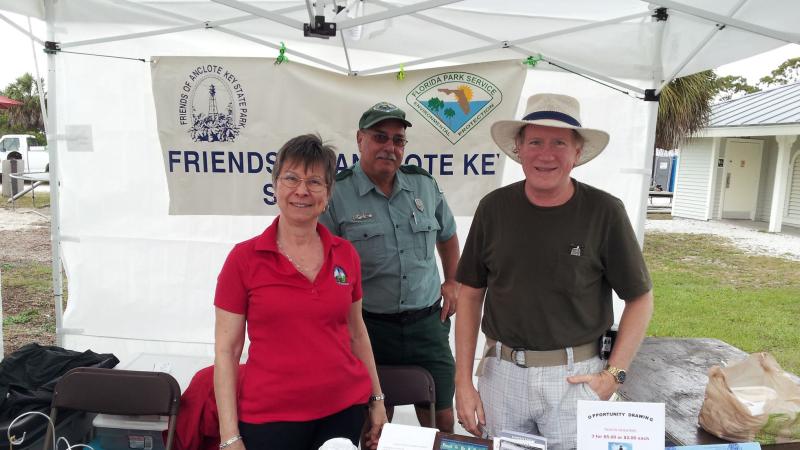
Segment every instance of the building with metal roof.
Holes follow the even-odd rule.
[[[727,219],[742,219],[768,223],[769,232],[780,232],[783,224],[800,228],[800,102],[800,82],[748,95],[714,105],[708,127],[680,148],[672,212],[673,216],[704,220]]]

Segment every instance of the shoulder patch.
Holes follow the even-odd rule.
[[[353,172],[352,168],[348,168],[343,170],[336,174],[335,179],[337,181],[341,181],[353,175]]]
[[[417,174],[426,176],[430,178],[433,178],[431,174],[424,169],[416,165],[401,165],[399,170],[406,174]]]

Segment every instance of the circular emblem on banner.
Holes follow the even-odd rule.
[[[476,74],[464,72],[444,72],[429,77],[418,84],[406,95],[406,102],[412,107],[435,129],[453,145],[465,136],[494,111],[502,101],[502,92],[492,81]]]
[[[247,120],[247,102],[242,84],[236,76],[222,66],[213,64],[205,64],[197,67],[191,71],[183,85],[179,102],[178,115],[179,124],[187,127],[187,131],[194,142],[233,142],[245,127]]]

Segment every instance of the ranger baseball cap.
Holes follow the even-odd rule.
[[[412,127],[411,123],[405,119],[406,115],[404,111],[398,107],[388,102],[379,102],[363,113],[359,121],[359,129],[366,129],[371,127],[382,121],[392,119],[402,121],[406,127]]]

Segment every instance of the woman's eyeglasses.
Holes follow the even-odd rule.
[[[380,144],[384,144],[391,140],[394,146],[400,148],[405,147],[408,142],[408,140],[401,136],[397,136],[389,137],[387,134],[369,129],[362,129],[361,131],[369,135],[374,142]]]
[[[301,178],[293,174],[287,174],[279,177],[281,184],[290,189],[294,189],[298,187],[302,181],[304,182],[307,189],[311,192],[318,193],[324,191],[328,184],[322,179],[318,177]]]

